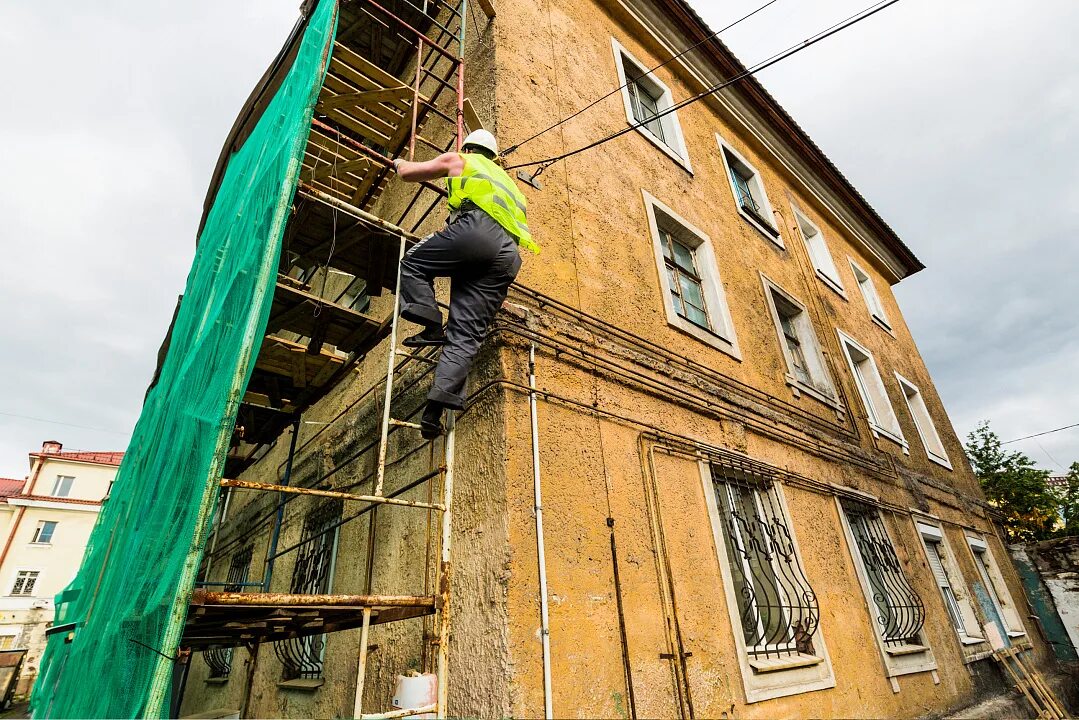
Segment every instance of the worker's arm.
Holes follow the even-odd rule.
[[[420,182],[433,180],[449,176],[460,176],[464,169],[464,159],[457,152],[448,152],[432,160],[421,162],[413,162],[400,159],[394,159],[393,164],[396,172],[402,179],[412,182]]]

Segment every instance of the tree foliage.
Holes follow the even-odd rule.
[[[965,448],[971,463],[989,502],[999,510],[1004,518],[1004,526],[1008,541],[1024,541],[1045,539],[1056,535],[1055,529],[1059,522],[1059,500],[1046,483],[1050,473],[1036,468],[1034,461],[1022,452],[1005,450],[999,438],[986,421],[969,434]],[[1079,462],[1071,467],[1079,483]]]
[[[1068,472],[1065,476],[1064,486],[1056,489],[1055,494],[1060,511],[1060,515],[1063,526],[1057,533],[1063,535],[1079,535],[1079,462],[1073,462]]]

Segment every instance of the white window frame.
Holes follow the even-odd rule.
[[[760,276],[763,284],[766,301],[774,323],[778,340],[787,368],[786,381],[796,395],[803,392],[834,408],[839,408],[838,395],[835,384],[825,360],[813,322],[805,306],[762,272]],[[806,357],[808,371],[813,384],[808,384],[799,379],[794,372],[794,362],[786,342],[779,311],[774,300],[774,294],[780,295],[784,301],[800,311],[800,320],[796,321],[799,332],[799,340],[803,347],[803,353]]]
[[[42,580],[42,570],[34,568],[16,568],[14,573],[10,580],[8,597],[27,598],[37,597],[34,591],[38,589]],[[21,573],[36,573],[34,580],[34,584],[30,593],[21,593],[17,594],[13,591]]]
[[[724,352],[738,360],[742,357],[711,240],[708,236],[642,188],[642,194],[653,244],[654,255],[668,324]],[[705,299],[706,307],[712,330],[706,329],[679,315],[673,303],[663,255],[663,241],[659,230],[660,220],[657,215],[664,216],[663,220],[679,227],[678,238],[693,249]]]
[[[761,175],[757,168],[729,144],[720,134],[716,133],[716,138],[727,179],[738,213],[759,232],[781,249],[785,249],[785,243],[775,222],[773,209],[765,189]],[[738,190],[732,176],[731,157],[753,175],[747,182],[754,200],[760,208],[760,220],[743,208]]]
[[[866,412],[871,431],[875,437],[885,437],[899,444],[905,454],[909,454],[909,443],[904,437],[890,398],[872,353],[860,343],[850,336],[837,328],[840,343],[850,371]],[[850,351],[853,348],[866,357],[873,374],[872,381],[885,406],[881,408],[876,407],[871,399],[871,389],[865,386],[865,380],[859,372],[858,367]]]
[[[932,568],[929,545],[935,545],[951,592],[960,616],[962,628],[956,629],[956,633],[963,646],[980,644],[985,642],[978,619],[969,592],[965,586],[962,573],[959,568],[946,535],[940,525],[926,518],[916,516],[912,516],[918,536],[921,542],[930,572],[934,577],[935,584],[939,585]],[[941,601],[947,606],[947,599],[940,588]]]
[[[50,497],[69,497],[75,481],[75,476],[63,475],[57,474]],[[58,494],[59,490],[62,489],[63,480],[69,480],[71,481],[67,488],[67,493],[62,495]]]
[[[626,61],[634,66],[638,79],[643,78],[645,85],[652,85],[659,96],[657,100],[657,108],[661,112],[674,106],[673,96],[670,89],[653,73],[648,72],[649,67],[640,61],[613,37],[611,39],[618,79],[625,110],[627,123],[688,172],[693,172],[684,138],[677,115],[677,111],[666,114],[659,118],[665,138],[659,138],[644,125],[637,125],[638,121],[633,114],[632,100],[628,87],[628,78],[625,65]]]
[[[1026,632],[1021,616],[1013,599],[989,545],[985,538],[967,534],[966,538],[979,578],[983,584],[988,583],[985,589],[1003,621],[1009,639],[1026,636]],[[984,558],[988,571],[979,562],[979,554]]]
[[[52,545],[52,539],[55,535],[56,526],[58,526],[58,521],[48,520],[39,520],[37,526],[35,527],[31,541],[31,544],[38,545]],[[39,540],[43,526],[50,523],[53,525],[53,532],[49,535],[49,539],[45,541]]]
[[[936,671],[937,665],[932,648],[928,644],[925,627],[918,632],[923,645],[905,646],[899,650],[886,646],[881,633],[877,606],[873,599],[872,585],[865,567],[854,535],[839,496],[835,496],[835,504],[848,548],[863,594],[873,633],[885,670],[886,677],[892,678],[892,690],[897,693],[900,689],[895,677],[919,672]],[[888,525],[882,518],[882,528],[894,551],[898,547]],[[873,496],[865,494],[865,501],[872,501],[874,505],[877,499]],[[903,571],[909,585],[909,574]]]
[[[791,208],[797,226],[818,279],[844,299],[848,299],[839,272],[824,235],[819,226],[811,220],[792,203]],[[813,231],[807,234],[807,229]]]
[[[916,385],[895,370],[896,379],[929,460],[950,470],[953,469],[942,441],[924,400],[924,396]]]
[[[716,500],[711,468],[708,462],[700,462],[699,466],[704,495],[711,525],[715,552],[720,565],[722,581],[747,702],[753,703],[775,698],[835,687],[835,676],[819,623],[812,637],[814,656],[800,655],[793,656],[785,663],[777,660],[771,669],[755,669],[751,663],[741,624],[733,576],[726,548],[722,515]],[[791,519],[789,509],[782,486],[777,484],[776,489],[781,511],[791,532],[791,540],[798,563],[803,570],[805,566]]]
[[[856,282],[866,304],[869,313],[873,321],[890,334],[894,336],[894,332],[885,312],[881,298],[871,274],[862,267],[853,258],[847,256]]]

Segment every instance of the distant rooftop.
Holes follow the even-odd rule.
[[[0,498],[6,498],[20,493],[26,481],[23,479],[0,478]]]
[[[104,451],[70,450],[64,451],[60,442],[53,440],[43,442],[41,452],[30,453],[30,457],[51,457],[60,459],[108,465],[119,466],[124,455],[124,451]]]

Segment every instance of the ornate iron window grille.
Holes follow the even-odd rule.
[[[298,548],[290,586],[290,594],[324,594],[330,591],[337,546],[338,531],[329,529],[341,519],[343,504],[342,500],[330,500],[319,503],[306,514],[300,541],[307,541]],[[313,635],[299,638],[291,638],[274,643],[274,652],[283,664],[283,680],[306,679],[316,679],[322,676],[325,645],[325,635]]]
[[[248,579],[253,552],[253,546],[246,546],[235,553],[232,558],[226,579],[225,592],[243,592]],[[203,653],[203,657],[210,670],[209,678],[227,678],[231,671],[231,664],[233,653],[233,647],[225,648],[209,648]]]
[[[843,498],[841,502],[868,578],[882,639],[886,645],[894,647],[911,644],[921,644],[920,633],[925,621],[925,609],[921,598],[906,578],[892,543],[887,533],[879,510],[867,504]]]
[[[815,654],[812,642],[820,617],[818,601],[796,554],[792,535],[783,512],[775,480],[764,466],[732,458],[710,464],[713,484],[723,522],[724,540],[735,588],[743,635],[748,655],[759,658],[782,657],[800,653]]]

